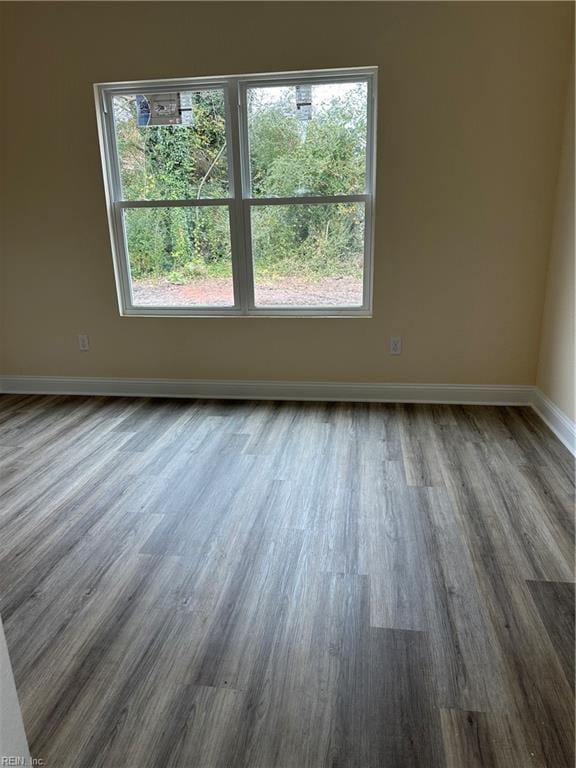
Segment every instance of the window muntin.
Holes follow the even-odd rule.
[[[374,68],[310,73],[97,85],[101,143],[109,208],[109,218],[121,314],[200,315],[204,314],[367,315],[371,313],[374,156]],[[270,122],[270,103],[276,109],[282,104],[292,144],[269,143],[267,163],[260,163],[259,178],[253,176],[255,154],[263,155],[258,145],[261,117]],[[209,108],[215,122],[212,134],[206,116]],[[177,153],[161,154],[166,147],[176,147]],[[170,237],[159,231],[169,223]],[[294,114],[287,114],[291,97]],[[282,174],[282,163],[292,172]]]

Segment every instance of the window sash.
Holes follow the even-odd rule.
[[[95,85],[95,92],[108,215],[120,315],[159,315],[164,316],[203,315],[370,316],[372,311],[372,292],[375,164],[376,68],[357,68],[353,69],[209,78],[195,78]],[[323,196],[317,195],[286,197],[252,197],[249,149],[247,95],[248,88],[298,84],[323,84],[363,81],[367,83],[366,184],[364,193]],[[149,93],[179,90],[201,90],[220,88],[224,90],[228,161],[229,197],[149,200],[129,200],[123,199],[112,102],[114,95],[131,95],[142,90]],[[361,306],[256,306],[255,301],[250,210],[253,206],[313,204],[334,204],[348,202],[364,203],[364,222],[363,302]],[[123,211],[130,208],[199,207],[204,206],[227,206],[229,211],[234,299],[234,306],[135,306],[133,302],[129,255],[124,230]]]

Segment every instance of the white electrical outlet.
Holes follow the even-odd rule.
[[[390,339],[389,353],[392,355],[400,355],[402,351],[402,341],[401,337],[397,336],[391,336]]]
[[[82,334],[78,334],[78,343],[80,351],[89,351],[90,347],[90,343],[88,334],[84,333],[80,333]]]

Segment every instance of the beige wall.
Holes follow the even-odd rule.
[[[575,420],[575,246],[574,143],[575,139],[574,100],[574,67],[572,66],[567,92],[562,149],[556,194],[556,200],[551,242],[537,381],[538,386],[570,419]]]
[[[535,382],[547,254],[552,215],[573,10],[570,3],[429,3],[209,4],[163,3],[6,3],[7,92],[6,147],[6,372],[10,374],[518,384]],[[101,81],[332,67],[379,65],[378,175],[374,315],[372,319],[122,318],[118,316],[106,218],[91,84]],[[388,336],[403,335],[405,352],[399,357],[388,356]],[[93,346],[89,354],[77,351],[76,333],[88,331]]]

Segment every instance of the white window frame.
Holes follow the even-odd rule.
[[[355,316],[368,317],[372,315],[376,140],[376,93],[377,67],[358,67],[354,68],[217,77],[187,78],[95,84],[94,89],[109,227],[120,314],[124,316]],[[246,92],[248,88],[303,83],[326,84],[337,82],[367,82],[367,113],[366,180],[364,193],[347,195],[256,198],[251,196],[251,180],[248,141],[248,123]],[[224,89],[229,185],[229,197],[213,198],[161,200],[123,200],[113,118],[112,99],[117,95],[211,88]],[[365,203],[364,237],[363,304],[356,306],[255,306],[250,210],[252,206],[272,205],[344,203]],[[133,305],[129,259],[123,221],[123,211],[128,208],[154,207],[195,207],[202,206],[227,206],[229,211],[234,299],[234,306],[153,306]]]

